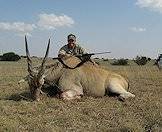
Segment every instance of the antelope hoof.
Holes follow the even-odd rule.
[[[119,95],[119,99],[122,101],[126,101],[124,100],[131,97],[132,98],[136,97],[135,96],[135,95],[129,92],[125,93]]]

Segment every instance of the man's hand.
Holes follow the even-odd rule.
[[[67,59],[71,57],[72,56],[74,55],[68,54],[59,54],[58,57],[63,59]]]

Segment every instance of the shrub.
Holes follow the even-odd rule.
[[[21,54],[21,58],[26,58],[26,56],[22,55]]]
[[[107,59],[103,59],[103,61],[110,61]]]
[[[139,65],[144,65],[151,59],[146,58],[148,57],[142,56],[137,56],[134,61],[136,63]]]
[[[19,61],[17,60],[21,59],[21,57],[13,52],[7,52],[9,53],[4,53],[1,58],[2,61]]]
[[[124,58],[120,59],[119,59],[113,62],[112,65],[128,65],[128,59],[122,59]]]
[[[151,58],[148,58],[148,61],[151,61]]]

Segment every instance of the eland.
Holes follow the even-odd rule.
[[[31,58],[29,52],[28,48],[27,39],[25,35],[25,40],[26,52],[28,68],[29,75],[26,76],[26,79],[29,85],[30,91],[33,98],[35,100],[39,101],[40,99],[40,93],[42,93],[42,88],[45,84],[54,85],[52,84],[57,84],[57,89],[58,87],[60,97],[64,100],[67,100],[78,99],[85,95],[97,97],[101,97],[109,93],[114,93],[118,95],[119,99],[125,100],[126,99],[130,97],[135,97],[135,95],[127,91],[129,87],[129,84],[127,80],[122,76],[118,74],[111,71],[109,71],[99,66],[96,66],[91,63],[93,62],[87,61],[82,61],[77,57],[73,56],[65,59],[60,59],[60,58],[51,65],[45,65],[48,56],[50,43],[50,39],[49,39],[47,48],[45,56],[42,61],[41,65],[36,68],[33,67]]]

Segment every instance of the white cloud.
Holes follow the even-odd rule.
[[[137,5],[142,8],[148,8],[154,11],[156,11],[162,13],[162,0],[137,0],[136,5]]]
[[[42,29],[48,29],[46,30],[52,29],[56,29],[58,27],[68,26],[68,27],[73,25],[74,24],[74,20],[70,17],[66,15],[57,16],[54,14],[47,14],[43,13],[45,14],[40,14],[39,17],[38,26]]]
[[[40,29],[45,29],[47,30],[52,29],[56,29],[57,27],[61,27],[65,26],[69,27],[73,25],[74,24],[74,20],[66,15],[63,15],[57,16],[54,14],[47,14],[43,13],[45,14],[40,14],[39,17],[39,21],[34,24],[29,24],[22,22],[16,22],[10,23],[12,22],[0,22],[0,30],[12,32],[19,36],[23,36],[26,35],[31,36],[31,32],[34,30],[39,28]]]
[[[145,28],[137,27],[131,27],[130,30],[134,32],[145,32],[147,30]]]
[[[26,35],[24,34],[29,35],[30,35],[30,34],[34,29],[35,28],[37,27],[33,24],[26,24],[23,22],[15,22],[11,23],[7,22],[0,22],[0,30],[5,30],[15,32],[19,35]]]

